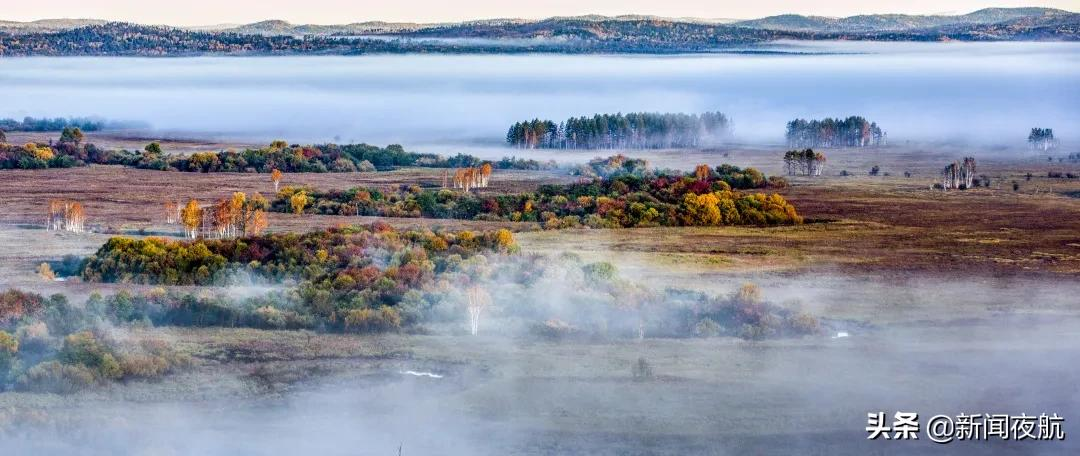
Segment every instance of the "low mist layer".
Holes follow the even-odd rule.
[[[857,114],[876,120],[894,141],[926,139],[1021,144],[1031,125],[1059,126],[1080,124],[1080,88],[1074,83],[1080,75],[1079,46],[1073,43],[846,43],[842,44],[782,44],[783,55],[742,54],[679,56],[405,56],[145,59],[139,58],[33,58],[0,60],[0,117],[45,116],[98,116],[145,121],[158,129],[206,135],[299,141],[391,143],[479,142],[498,145],[505,140],[506,126],[519,119],[546,118],[559,119],[601,112],[691,112],[722,111],[730,117],[736,141],[783,142],[786,122],[797,117],[816,118]],[[1064,142],[1069,132],[1059,131]]]

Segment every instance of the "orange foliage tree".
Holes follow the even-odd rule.
[[[455,169],[454,183],[454,187],[462,189],[467,192],[471,189],[478,187],[483,188],[488,186],[489,180],[494,167],[489,163],[483,163],[480,167],[472,168],[463,168]]]
[[[696,166],[694,173],[698,180],[705,180],[709,178],[711,174],[711,169],[709,165],[705,164],[700,164]]]
[[[81,203],[73,201],[54,199],[49,201],[47,212],[47,230],[59,230],[81,233],[85,231],[85,225],[86,217],[85,210]]]
[[[243,192],[234,192],[231,197],[222,199],[207,208],[203,208],[194,200],[189,201],[188,205],[181,211],[181,216],[189,237],[196,238],[200,235],[217,238],[226,238],[242,236],[251,236],[261,234],[268,226],[268,221],[265,210],[269,203],[262,196],[257,193],[250,198]]]
[[[271,172],[271,180],[274,186],[274,192],[277,193],[278,191],[280,180],[281,182],[282,175],[281,171],[277,169],[273,169]]]
[[[179,202],[168,201],[164,203],[165,219],[167,224],[174,224],[179,223],[180,219],[180,212],[182,207]]]

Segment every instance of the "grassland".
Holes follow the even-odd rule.
[[[748,280],[760,285],[767,299],[829,319],[852,322],[851,336],[751,342],[732,339],[553,342],[526,337],[492,311],[479,337],[463,337],[464,325],[432,326],[426,333],[366,336],[241,329],[127,328],[127,338],[163,338],[196,361],[190,369],[153,382],[134,381],[65,397],[20,393],[0,393],[0,426],[32,417],[45,425],[16,437],[19,448],[40,449],[34,442],[56,436],[40,429],[81,429],[104,416],[126,416],[98,426],[98,449],[120,440],[145,453],[212,442],[235,453],[257,453],[269,444],[282,451],[352,454],[342,448],[363,448],[380,455],[404,446],[404,453],[543,454],[821,454],[882,452],[882,446],[865,441],[866,412],[904,408],[925,413],[1080,411],[1074,386],[1080,378],[1062,362],[1080,355],[1075,297],[1080,291],[1080,197],[1080,180],[1045,178],[1048,169],[1080,173],[1080,164],[1048,164],[1043,157],[987,153],[978,173],[991,177],[991,187],[945,193],[930,188],[944,162],[980,151],[897,147],[878,151],[831,151],[826,177],[793,179],[793,187],[781,191],[811,223],[794,227],[659,228],[541,231],[534,224],[414,219],[385,219],[397,226],[510,227],[525,253],[575,252],[591,261],[611,261],[626,277],[659,288],[674,286],[726,294]],[[82,296],[99,289],[127,287],[42,280],[33,270],[40,262],[91,253],[110,235],[179,235],[179,227],[163,224],[162,203],[168,199],[219,199],[234,191],[272,193],[267,175],[174,173],[95,166],[75,169],[0,172],[0,285]],[[283,184],[322,187],[441,185],[442,170],[417,168],[375,173],[286,175]],[[757,166],[774,175],[780,167],[778,150],[737,149],[729,151],[649,152],[654,163],[685,168],[701,162]],[[41,230],[45,201],[61,197],[85,203],[93,233],[76,235]],[[574,178],[554,172],[497,171],[487,192],[519,191]],[[370,222],[371,218],[274,214],[270,218],[271,231],[302,231],[340,224]],[[1055,446],[973,446],[948,448],[957,453],[1068,452],[1076,446],[1070,440]],[[642,358],[651,366],[651,377],[634,379],[634,367]],[[186,439],[150,423],[179,423]],[[65,436],[54,443],[72,448],[83,440]],[[925,441],[901,448],[910,452],[930,451]],[[867,176],[866,169],[876,164],[890,176]],[[444,375],[440,379],[407,375],[408,370]]]

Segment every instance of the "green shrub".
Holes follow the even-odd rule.
[[[100,379],[117,379],[122,376],[123,372],[111,349],[103,343],[90,331],[83,331],[67,336],[64,340],[64,344],[57,357],[60,362],[69,365],[81,365],[91,370]]]
[[[696,337],[716,337],[721,333],[722,327],[710,318],[702,318],[694,327],[693,333]]]

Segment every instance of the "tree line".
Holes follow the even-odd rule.
[[[871,122],[860,116],[851,116],[845,119],[831,118],[807,120],[799,118],[788,122],[786,130],[786,139],[789,147],[801,148],[824,147],[862,147],[887,145],[887,134],[875,122]]]
[[[492,195],[484,195],[449,189],[424,189],[418,186],[403,186],[395,190],[360,187],[344,190],[320,191],[316,189],[284,187],[270,204],[270,211],[297,213],[298,209],[294,201],[300,194],[303,205],[298,211],[303,213],[363,216],[406,217],[535,222],[548,229],[580,227],[611,228],[651,226],[789,225],[803,222],[795,208],[778,194],[744,193],[739,189],[760,189],[770,186],[784,186],[782,179],[769,178],[755,169],[723,165],[713,168],[702,164],[692,174],[673,171],[641,172],[624,172],[582,183],[543,185],[535,192]]]
[[[242,55],[408,53],[647,53],[714,52],[722,48],[741,53],[759,52],[754,50],[731,50],[730,46],[786,39],[811,40],[939,41],[947,39],[972,41],[1049,39],[1058,41],[1076,39],[1080,32],[1067,18],[1049,16],[1044,18],[1027,17],[1021,20],[990,24],[959,24],[915,30],[807,31],[773,30],[736,24],[707,24],[646,18],[631,20],[613,18],[602,20],[575,18],[554,18],[528,22],[439,24],[408,31],[394,31],[395,39],[372,39],[344,31],[341,35],[309,34],[298,36],[288,33],[273,35],[239,33],[232,31],[197,31],[170,27],[117,23],[94,25],[59,31],[22,34],[0,34],[0,56],[65,55],[186,56],[212,54]],[[508,46],[497,41],[504,38],[519,38],[529,42]],[[484,38],[480,40],[434,40],[425,38]]]
[[[81,129],[77,127],[66,127],[62,132],[59,141],[48,144],[29,143],[22,145],[7,144],[0,138],[0,169],[35,169],[76,167],[91,164],[120,165],[143,169],[191,172],[246,172],[269,173],[275,170],[283,172],[370,172],[405,166],[446,168],[480,167],[487,161],[471,155],[459,154],[446,157],[435,154],[411,152],[396,144],[381,147],[365,144],[331,144],[309,145],[288,144],[284,141],[274,141],[267,147],[201,152],[184,155],[165,153],[159,143],[152,142],[139,151],[103,149],[86,142]],[[510,157],[490,163],[494,168],[536,170],[553,168],[555,163]]]
[[[104,309],[111,321],[190,326],[247,326],[277,329],[315,329],[351,332],[383,331],[430,322],[461,321],[488,306],[499,306],[504,315],[536,322],[557,318],[576,328],[618,337],[679,337],[726,334],[750,338],[816,333],[816,321],[808,324],[806,317],[763,301],[755,287],[748,286],[726,298],[673,289],[660,292],[620,278],[613,264],[584,262],[573,254],[556,256],[519,254],[510,231],[455,231],[397,230],[383,223],[298,234],[271,234],[237,239],[180,241],[113,238],[81,265],[81,274],[84,281],[176,285],[219,285],[228,281],[230,274],[241,273],[259,280],[295,282],[295,292],[284,292],[242,303],[157,293],[140,302],[134,300]],[[556,276],[567,290],[565,298],[570,304],[599,303],[588,312],[558,310],[580,308],[551,302],[540,290],[549,290],[554,285],[545,281]]]
[[[721,112],[708,112],[699,114],[639,112],[641,113],[596,114],[591,117],[573,117],[557,123],[551,120],[534,119],[515,123],[508,129],[505,142],[514,147],[525,148],[595,149],[625,148],[630,149],[683,148],[717,143],[729,138],[731,133],[730,120]]]
[[[142,123],[111,121],[97,117],[37,118],[27,116],[20,120],[12,118],[0,118],[0,132],[7,131],[23,131],[34,132],[59,131],[68,128],[77,128],[85,132],[91,132],[109,129],[132,128],[143,127]]]

